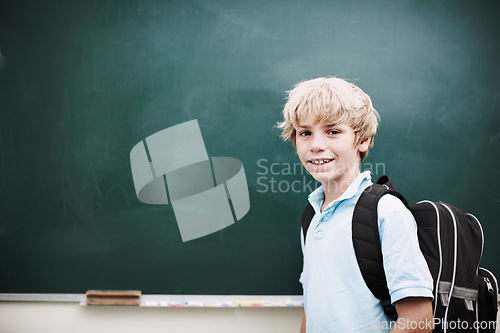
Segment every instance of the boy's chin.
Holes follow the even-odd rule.
[[[339,181],[342,179],[342,174],[311,174],[314,179],[319,182],[323,184],[326,183],[331,183]]]
[[[312,177],[317,181],[321,183],[328,183],[333,182],[339,177],[324,175],[316,175],[312,174]]]

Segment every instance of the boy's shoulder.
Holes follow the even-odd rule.
[[[412,218],[412,215],[410,211],[402,201],[397,197],[391,194],[387,194],[382,196],[379,201],[377,207],[377,212],[379,220],[384,219],[391,216],[391,215],[400,214],[409,218]]]

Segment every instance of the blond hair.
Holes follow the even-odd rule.
[[[291,90],[287,92],[287,102],[282,112],[284,121],[276,124],[282,131],[281,135],[284,140],[291,141],[295,147],[296,130],[304,120],[310,116],[315,117],[315,124],[347,124],[353,129],[356,135],[356,146],[368,139],[371,140],[369,148],[373,147],[373,138],[376,133],[380,117],[372,105],[370,97],[355,85],[337,77],[322,77],[315,79],[300,82]],[[360,161],[364,159],[369,152],[360,152]]]

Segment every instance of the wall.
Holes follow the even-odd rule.
[[[301,307],[261,308],[177,308],[153,307],[81,306],[74,303],[48,302],[0,302],[0,333],[86,333],[90,332],[123,333],[149,332],[168,333],[214,332],[221,333],[284,333],[299,332],[303,311]],[[500,333],[498,327],[496,332]]]
[[[0,302],[0,333],[83,333],[94,332],[119,333],[155,332],[162,333],[176,332],[188,333],[192,332],[245,333],[287,333],[299,331],[303,313],[303,308],[195,308],[135,307],[98,306],[100,307],[83,306],[73,303],[23,302]]]

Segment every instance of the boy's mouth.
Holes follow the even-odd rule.
[[[317,159],[309,160],[308,163],[310,163],[314,165],[324,165],[334,160],[334,158],[330,158],[332,159]]]

